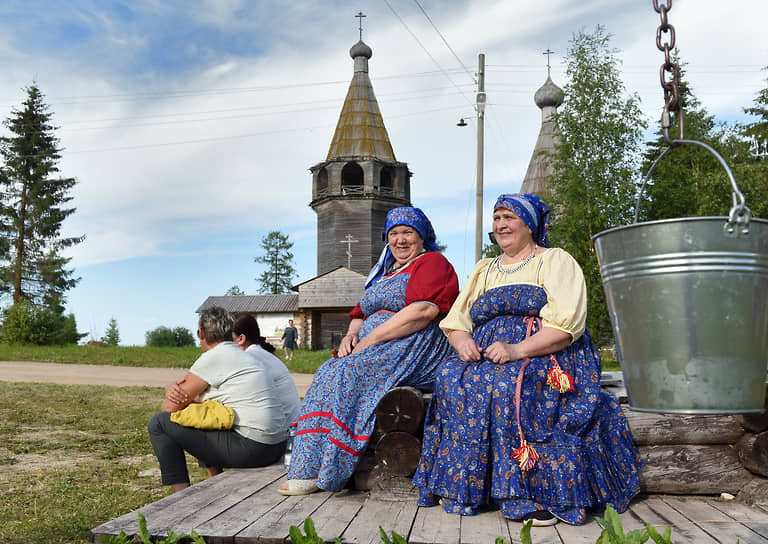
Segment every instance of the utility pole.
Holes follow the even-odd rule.
[[[478,91],[476,97],[477,127],[477,153],[476,176],[476,205],[475,262],[479,261],[482,257],[483,227],[483,174],[484,152],[484,114],[486,102],[486,97],[484,81],[485,55],[480,52],[478,60]]]

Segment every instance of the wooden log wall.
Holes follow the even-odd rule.
[[[691,415],[661,414],[632,411],[627,404],[622,404],[624,412],[644,466],[640,473],[641,492],[652,494],[710,495],[733,494],[749,504],[768,505],[768,414],[739,415]],[[354,477],[354,486],[361,490],[370,490],[371,494],[383,499],[398,499],[416,497],[411,479],[417,467],[421,448],[421,432],[428,399],[413,387],[398,387],[384,396],[377,409],[377,424],[368,449]]]

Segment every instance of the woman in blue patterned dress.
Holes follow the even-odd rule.
[[[288,481],[277,489],[283,495],[301,495],[322,489],[334,492],[342,489],[353,473],[366,448],[374,425],[376,405],[387,391],[398,385],[431,386],[437,366],[448,354],[451,348],[438,326],[438,318],[445,315],[458,294],[458,282],[454,269],[440,252],[431,223],[419,208],[403,207],[391,210],[387,215],[386,226],[387,244],[379,261],[370,273],[360,302],[350,314],[351,321],[346,335],[341,342],[337,358],[331,359],[319,368],[305,397],[294,443]]]
[[[509,519],[532,519],[535,525],[552,525],[559,519],[576,525],[585,522],[587,509],[603,508],[607,503],[622,512],[639,490],[638,473],[641,463],[617,399],[600,389],[601,365],[599,355],[586,329],[586,289],[583,274],[575,260],[563,250],[549,247],[548,230],[549,207],[534,194],[500,195],[493,213],[493,232],[503,252],[500,257],[479,261],[448,315],[440,324],[456,352],[439,366],[425,428],[422,456],[414,482],[420,489],[420,505],[431,506],[440,501],[447,512],[470,516],[482,508],[496,507]]]

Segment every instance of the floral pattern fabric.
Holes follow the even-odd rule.
[[[302,406],[302,414],[299,419],[289,474],[290,479],[318,479],[318,487],[330,491],[341,490],[353,473],[367,446],[375,421],[375,408],[386,392],[398,385],[409,385],[417,387],[431,387],[437,366],[452,350],[436,322],[431,322],[427,327],[404,337],[373,345],[357,353],[325,362],[315,374]],[[367,289],[361,297],[360,308],[366,317],[359,333],[361,339],[400,310],[406,306],[406,291],[411,273],[401,273],[380,280]]]
[[[547,510],[566,522],[576,524],[585,522],[586,511],[610,504],[621,513],[639,491],[638,472],[641,464],[624,416],[616,399],[600,389],[601,366],[598,352],[587,331],[572,344],[555,355],[561,368],[573,377],[574,390],[562,394],[547,385],[547,372],[551,364],[549,356],[533,357],[524,372],[521,397],[520,418],[523,433],[540,457],[532,469],[523,472],[512,454],[520,445],[515,402],[515,390],[522,360],[497,365],[484,359],[477,363],[460,361],[455,353],[439,366],[425,426],[422,456],[414,482],[420,489],[420,505],[433,506],[440,497],[446,512],[469,515],[489,506],[500,508],[505,518],[520,519],[532,511]],[[471,309],[474,341],[483,349],[496,341],[515,343],[525,339],[526,332],[525,317],[537,315],[547,301],[545,289],[532,285],[511,285],[490,289],[476,300]]]

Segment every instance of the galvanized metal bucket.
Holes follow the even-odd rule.
[[[708,148],[725,167],[734,190],[734,206],[729,217],[698,217],[638,223],[601,232],[593,237],[598,257],[619,358],[631,408],[640,411],[695,414],[762,412],[764,408],[768,359],[768,220],[753,219],[726,163],[711,147],[693,140],[681,140]],[[646,182],[666,150],[657,158],[646,177]]]

